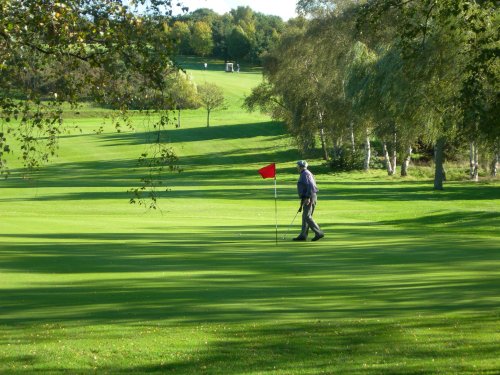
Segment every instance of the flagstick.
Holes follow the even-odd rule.
[[[274,178],[275,197],[275,211],[276,229],[276,246],[278,243],[278,228],[277,211],[277,190],[276,179],[276,175]]]

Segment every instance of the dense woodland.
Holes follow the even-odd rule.
[[[372,141],[377,140],[389,175],[396,173],[396,167],[401,163],[401,175],[406,176],[413,151],[430,155],[435,165],[435,189],[442,189],[446,174],[444,167],[445,159],[456,160],[469,151],[470,158],[470,178],[477,181],[480,157],[494,176],[497,172],[500,133],[499,119],[499,11],[497,1],[426,1],[374,0],[365,2],[301,0],[298,5],[307,18],[291,21],[279,44],[264,57],[265,80],[245,102],[249,109],[260,108],[285,121],[299,148],[307,153],[316,148],[319,139],[324,157],[336,169],[370,169],[373,154]]]
[[[286,27],[285,22],[279,17],[255,12],[249,7],[240,6],[221,16],[210,9],[201,9],[173,18],[169,23],[170,29],[176,41],[176,53],[183,55],[194,55],[204,57],[214,57],[222,59],[236,61],[244,60],[255,63],[260,63],[262,55],[278,42]]]
[[[499,150],[499,20],[498,1],[454,0],[383,0],[354,1],[342,0],[300,0],[297,5],[302,15],[285,23],[278,17],[253,12],[250,7],[239,7],[224,15],[203,9],[173,17],[171,2],[165,0],[125,2],[119,1],[74,1],[0,0],[0,171],[7,176],[8,168],[5,156],[18,144],[25,168],[37,168],[56,154],[58,137],[63,126],[62,103],[77,106],[81,100],[91,100],[118,110],[123,119],[116,124],[126,123],[127,109],[153,110],[161,116],[156,128],[164,128],[167,123],[165,111],[199,107],[202,103],[197,95],[197,88],[174,62],[179,54],[192,54],[235,61],[245,60],[263,65],[265,81],[245,100],[246,109],[258,108],[285,122],[298,147],[307,155],[320,147],[324,159],[335,169],[370,169],[375,151],[381,154],[390,176],[401,164],[401,175],[406,176],[413,153],[435,160],[435,189],[442,189],[445,177],[444,160],[459,160],[464,153],[470,156],[470,179],[478,180],[480,163],[487,164],[490,174],[496,175]],[[173,154],[158,136],[158,150],[153,154],[167,156],[158,163],[168,163]]]

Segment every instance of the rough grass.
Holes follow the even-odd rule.
[[[187,111],[182,128],[169,130],[164,134],[179,155],[184,172],[168,176],[170,191],[162,193],[159,213],[128,204],[128,191],[145,172],[136,166],[136,159],[145,148],[151,123],[138,115],[135,132],[115,133],[107,122],[103,134],[93,133],[103,122],[97,117],[71,118],[83,131],[63,137],[59,159],[27,181],[16,175],[0,184],[0,374],[63,373],[302,374],[496,374],[498,370],[499,314],[499,187],[496,180],[484,183],[448,182],[443,192],[433,192],[430,180],[387,178],[383,172],[331,174],[316,160],[310,160],[321,190],[316,216],[327,237],[316,243],[294,243],[288,240],[299,231],[296,221],[286,241],[281,240],[297,209],[294,162],[298,158],[282,126],[264,116],[242,112],[237,106],[246,91],[260,80],[257,74],[192,71],[194,78],[216,79],[232,93],[230,109],[213,116],[213,128],[205,129],[203,111]],[[278,216],[280,240],[276,246],[272,180],[262,180],[255,170],[275,160],[278,164]]]

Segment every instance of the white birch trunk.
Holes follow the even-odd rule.
[[[491,164],[491,176],[496,178],[497,174],[499,159],[499,155],[496,151],[495,153]]]
[[[354,153],[356,150],[355,144],[354,129],[354,125],[352,121],[350,123],[350,134],[351,142],[352,152]]]
[[[479,180],[479,164],[478,147],[476,144],[474,152],[474,166],[473,181],[478,182]]]
[[[391,162],[392,168],[392,174],[396,173],[397,165],[397,139],[396,132],[394,132],[393,137],[393,153]]]
[[[368,171],[370,169],[371,151],[371,146],[369,134],[368,130],[366,130],[365,149],[365,154],[364,167],[364,171]]]
[[[320,132],[320,138],[323,154],[323,158],[326,162],[327,161],[329,157],[326,142],[323,125],[323,112],[319,110],[318,114],[320,129],[319,134]],[[319,105],[317,101],[316,103],[319,108]]]
[[[407,154],[401,165],[401,175],[402,177],[406,177],[408,175],[408,171],[409,165],[411,161],[412,148],[411,145],[408,149]]]
[[[386,142],[383,142],[383,148],[384,158],[388,175],[393,175],[393,170],[390,159],[388,151]]]
[[[397,166],[397,153],[395,148],[393,151],[393,154],[391,159],[392,173],[390,174],[394,174],[396,172]]]
[[[472,179],[473,179],[474,171],[474,152],[475,146],[474,142],[471,141],[470,144],[469,162],[470,167],[470,171],[469,178]]]

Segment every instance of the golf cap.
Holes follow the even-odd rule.
[[[302,168],[307,168],[308,166],[308,165],[307,161],[303,160],[299,160],[298,162],[297,160],[297,166],[301,167]]]

